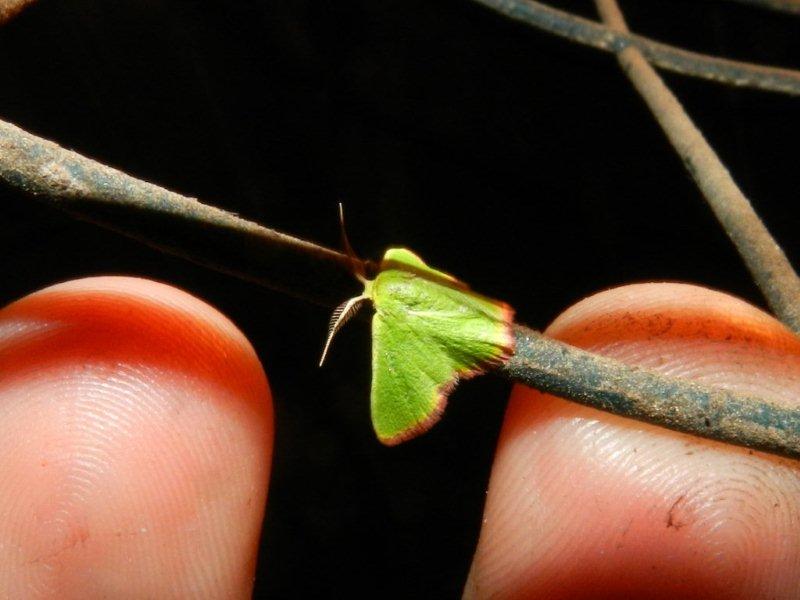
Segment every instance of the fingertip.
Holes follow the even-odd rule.
[[[550,336],[569,339],[571,344],[589,348],[632,340],[647,341],[685,340],[692,337],[710,341],[750,342],[792,353],[796,351],[797,337],[785,326],[770,315],[741,299],[722,292],[691,284],[672,282],[658,282],[627,285],[606,290],[583,299],[562,312],[545,331]]]
[[[245,595],[250,588],[267,487],[272,443],[272,412],[268,383],[254,350],[238,329],[221,313],[187,293],[153,281],[122,277],[98,277],[59,284],[23,298],[0,311],[0,430],[6,449],[0,449],[0,469],[6,484],[0,506],[6,506],[5,537],[18,543],[4,546],[0,561],[18,567],[8,571],[4,589],[68,594],[74,591],[169,597],[200,590],[212,596]]]
[[[780,596],[797,587],[800,564],[800,535],[791,524],[800,521],[800,470],[797,463],[627,420],[519,386],[512,393],[495,459],[479,545],[465,592],[477,597],[613,598],[617,597],[684,598],[721,597],[740,598]],[[591,297],[566,310],[547,331],[550,336],[630,363],[796,405],[800,394],[800,341],[776,320],[744,302],[721,293],[685,284],[643,284],[610,290]]]
[[[246,338],[230,320],[214,308],[190,294],[168,285],[148,280],[128,277],[94,277],[61,283],[36,292],[9,305],[0,312],[4,325],[0,332],[4,355],[11,356],[20,345],[35,348],[36,368],[41,368],[41,360],[62,360],[80,356],[112,357],[134,363],[155,363],[209,379],[260,411],[270,406],[263,401],[266,378],[254,350]],[[15,366],[24,367],[27,356],[18,356],[19,362]]]

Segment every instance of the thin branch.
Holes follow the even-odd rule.
[[[779,12],[783,12],[798,15],[800,15],[800,0],[731,0],[743,4],[750,5]]]
[[[0,121],[0,178],[17,188],[32,194],[43,202],[167,252],[232,275],[328,306],[352,294],[357,285],[350,272],[353,260],[340,253],[262,226],[225,211],[137,179],[31,134],[11,124]],[[331,226],[336,224],[332,203]]]
[[[507,377],[539,390],[622,416],[636,419],[671,429],[793,458],[800,458],[800,410],[783,407],[773,403],[720,389],[702,386],[687,380],[665,376],[649,370],[628,366],[621,362],[594,354],[548,338],[537,332],[518,325],[515,329],[517,352],[500,370]]]
[[[239,218],[232,214],[134,178],[0,121],[0,180],[35,196],[41,201],[193,261],[251,281],[332,306],[350,291],[352,258]],[[688,432],[794,458],[800,458],[800,411],[791,411],[765,401],[699,385],[636,368],[568,346],[520,326],[515,326],[517,352],[501,370],[510,379],[607,411]],[[338,283],[338,287],[318,284],[322,281]]]
[[[34,2],[34,0],[0,0],[0,25],[2,25],[9,21],[19,14],[23,9]]]
[[[765,226],[724,165],[673,94],[637,48],[628,47],[618,53],[618,59],[623,69],[652,112],[703,194],[710,207],[732,241],[775,314],[796,333],[800,333],[800,279],[784,253]],[[627,26],[615,0],[594,0],[602,17],[614,29],[626,31]]]
[[[800,96],[800,71],[735,61],[688,51],[655,41],[639,35],[614,30],[601,24],[546,5],[532,0],[472,0],[507,16],[537,28],[582,44],[606,51],[617,53],[628,47],[635,47],[652,63],[666,70],[736,86],[748,87]]]

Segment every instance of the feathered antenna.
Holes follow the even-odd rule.
[[[356,314],[368,297],[363,294],[350,299],[340,304],[334,311],[329,322],[328,333],[319,364],[320,368],[324,362],[334,336],[341,328],[345,324]],[[341,241],[345,253],[350,260],[352,272],[359,281],[366,284],[367,280],[362,261],[358,259],[348,239],[345,226],[343,204],[339,202],[339,214]]]
[[[345,323],[356,314],[363,304],[368,298],[365,296],[358,296],[348,300],[341,304],[334,310],[329,323],[328,333],[320,361],[318,366],[322,367],[334,336]]]

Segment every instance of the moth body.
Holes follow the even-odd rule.
[[[333,335],[363,301],[372,301],[375,310],[372,320],[372,363],[371,412],[374,429],[381,442],[392,446],[429,430],[441,417],[449,394],[460,379],[472,377],[505,360],[514,352],[514,339],[512,330],[513,310],[506,304],[474,293],[464,284],[448,274],[428,267],[417,255],[407,249],[397,248],[386,251],[375,280],[364,280],[364,293],[346,302],[335,311],[325,352]]]

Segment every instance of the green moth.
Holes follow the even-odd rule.
[[[395,445],[424,433],[436,423],[443,413],[447,398],[459,380],[469,378],[505,361],[514,352],[513,311],[507,304],[473,293],[467,286],[450,275],[427,266],[416,254],[404,248],[387,249],[376,276],[372,281],[357,273],[364,286],[362,294],[343,303],[333,312],[320,366],[324,360],[334,335],[365,302],[372,302],[375,311],[372,320],[372,360],[371,413],[374,429],[380,441],[388,445]],[[345,249],[352,252],[345,238]]]

